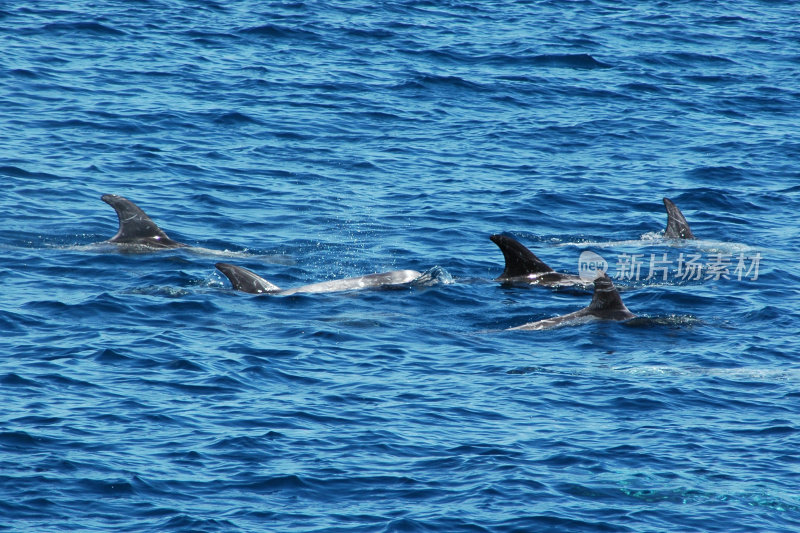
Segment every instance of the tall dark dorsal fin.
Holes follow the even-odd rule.
[[[667,198],[662,198],[667,211],[668,216],[667,227],[664,234],[664,238],[679,239],[695,239],[684,216],[675,204]]]
[[[621,320],[627,318],[633,318],[634,316],[623,303],[621,298],[611,279],[604,272],[594,280],[594,292],[590,305],[585,309],[590,313],[605,319]]]
[[[279,292],[281,289],[253,272],[242,267],[225,263],[216,263],[215,266],[219,270],[229,279],[234,289],[245,292],[255,294]]]
[[[186,246],[171,239],[141,209],[132,202],[121,196],[106,194],[100,198],[105,202],[113,207],[117,213],[119,221],[119,229],[117,233],[109,242],[124,244],[135,244],[161,248],[172,248]]]
[[[505,270],[497,279],[499,280],[525,276],[531,274],[538,274],[552,272],[554,270],[544,263],[522,244],[510,237],[498,234],[489,237],[501,250],[505,259]]]

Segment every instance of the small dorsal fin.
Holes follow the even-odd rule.
[[[497,234],[489,237],[501,250],[505,259],[505,270],[497,279],[499,280],[523,276],[530,274],[536,274],[553,272],[553,269],[548,266],[523,245],[511,237]]]
[[[696,239],[689,227],[688,223],[683,215],[676,205],[669,199],[665,197],[663,201],[667,211],[668,216],[667,227],[664,234],[664,238],[679,239]]]
[[[119,229],[116,235],[108,241],[111,242],[125,244],[138,244],[163,248],[170,248],[186,246],[173,240],[151,220],[149,216],[131,201],[123,197],[106,193],[100,198],[105,202],[113,207],[118,215],[119,223]]]
[[[279,287],[262,278],[253,272],[242,267],[225,263],[216,263],[215,267],[223,273],[230,281],[234,289],[252,294],[273,293],[281,291]]]
[[[604,271],[594,281],[594,292],[590,305],[585,309],[592,314],[607,319],[612,319],[617,320],[635,317],[624,304],[617,290],[612,281]]]

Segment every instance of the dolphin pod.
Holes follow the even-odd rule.
[[[503,252],[505,263],[505,268],[503,272],[496,280],[506,283],[525,283],[552,287],[573,286],[588,286],[592,283],[576,275],[557,272],[540,259],[520,242],[509,236],[497,234],[489,237]],[[695,239],[684,216],[675,204],[669,198],[662,198],[668,214],[668,222],[664,234],[664,238],[671,239]]]
[[[576,275],[556,272],[517,240],[505,235],[493,235],[489,238],[500,248],[504,256],[505,268],[503,272],[496,280],[506,283],[524,283],[552,287],[587,285],[587,281]],[[611,279],[603,272],[593,280],[594,289],[593,297],[589,306],[569,314],[541,320],[510,328],[508,330],[540,330],[566,325],[580,324],[596,320],[626,321],[636,316],[625,306]],[[664,232],[664,239],[695,239],[686,219],[678,207],[669,199],[664,196],[663,200],[668,216],[667,227]]]
[[[404,284],[411,282],[422,274],[413,270],[400,270],[329,281],[312,284],[285,290],[278,287],[247,269],[226,263],[217,263],[216,267],[229,279],[235,290],[251,293],[277,294],[314,293],[335,292]],[[107,241],[114,244],[163,249],[187,247],[188,245],[173,240],[141,209],[131,201],[121,196],[106,194],[100,198],[115,209],[119,220],[119,229],[116,235]]]
[[[323,293],[402,285],[410,283],[421,276],[420,272],[413,270],[399,270],[321,282],[288,289],[283,289],[245,268],[227,263],[216,263],[215,267],[226,276],[235,290],[253,294],[274,294],[287,295],[299,293]],[[588,286],[589,282],[576,275],[556,272],[517,240],[505,235],[496,234],[489,237],[504,254],[505,266],[503,273],[495,279],[505,283],[525,283],[550,287],[573,286]],[[189,246],[173,240],[138,206],[124,197],[105,193],[101,199],[115,209],[119,220],[119,231],[107,242],[119,245],[159,249],[181,248]],[[593,280],[594,290],[592,300],[587,307],[568,314],[525,324],[508,329],[513,330],[536,330],[597,320],[625,321],[636,316],[624,305],[615,286],[604,271]],[[669,198],[662,198],[669,217],[663,238],[672,239],[695,239],[686,219],[676,205]]]

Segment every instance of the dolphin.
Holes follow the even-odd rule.
[[[691,231],[685,218],[677,206],[669,199],[665,197],[663,201],[667,211],[668,216],[667,227],[664,233],[664,238],[675,239],[697,239]]]
[[[107,241],[111,243],[142,246],[159,249],[186,247],[187,245],[173,240],[151,220],[149,216],[131,201],[121,196],[105,194],[100,198],[115,209],[119,220],[119,229],[116,235]]]
[[[421,276],[420,272],[412,270],[400,270],[316,283],[289,289],[282,289],[251,271],[239,266],[226,263],[216,263],[215,265],[230,281],[234,289],[253,294],[274,294],[287,295],[299,293],[323,293],[362,289],[366,288],[399,285],[411,282]]]
[[[597,320],[605,320],[622,321],[631,319],[636,317],[623,303],[617,290],[608,276],[603,271],[594,281],[594,291],[591,303],[587,307],[569,314],[529,323],[508,329],[513,330],[538,330],[551,328],[569,324],[581,324]]]
[[[527,248],[512,237],[496,234],[489,237],[502,250],[505,260],[505,271],[495,280],[512,283],[526,283],[547,286],[573,286],[577,285],[588,286],[591,282],[583,279],[577,275],[560,273],[555,271],[536,256]]]

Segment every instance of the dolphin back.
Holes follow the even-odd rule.
[[[662,198],[668,215],[667,227],[664,234],[664,238],[679,239],[696,239],[689,227],[688,223],[679,208],[668,198]]]
[[[394,287],[410,283],[422,275],[420,272],[412,270],[398,270],[392,271],[334,280],[325,281],[284,290],[281,294],[312,293],[320,293],[337,292],[379,287]]]
[[[505,259],[505,271],[496,279],[501,280],[525,276],[532,274],[537,274],[553,272],[553,269],[543,262],[521,243],[509,236],[496,234],[489,237],[501,250]]]
[[[105,202],[113,207],[118,215],[119,227],[117,234],[108,241],[123,244],[134,244],[160,248],[173,248],[185,246],[184,244],[174,241],[150,219],[151,218],[135,204],[124,197],[110,194],[105,194],[100,198]]]
[[[625,321],[636,317],[624,304],[610,278],[604,272],[594,280],[594,292],[591,303],[586,307],[577,311],[564,315],[541,320],[508,329],[511,330],[539,330],[552,328],[570,324],[575,325],[597,320]]]
[[[242,267],[225,263],[216,263],[216,268],[222,272],[230,281],[234,289],[253,294],[271,293],[280,292],[280,288],[259,276],[253,272]]]

